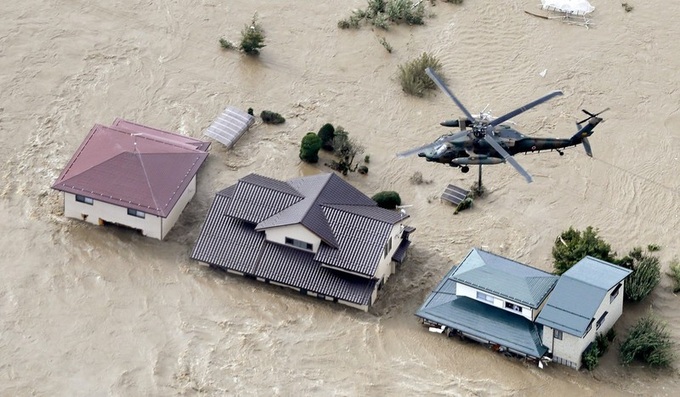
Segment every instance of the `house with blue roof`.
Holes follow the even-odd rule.
[[[449,336],[460,335],[492,346],[496,349],[539,360],[548,359],[580,369],[582,353],[595,338],[596,333],[605,332],[611,328],[622,313],[623,282],[631,271],[615,265],[589,257],[583,259],[560,277],[479,249],[472,249],[458,266],[452,268],[416,313],[423,323]]]
[[[191,254],[192,258],[214,267],[269,283],[294,289],[303,294],[341,303],[366,311],[375,302],[379,290],[404,259],[410,243],[409,236],[415,229],[404,224],[409,215],[403,213],[378,207],[377,203],[332,172],[282,181],[255,174],[251,174],[239,179],[237,183],[217,193]]]
[[[548,348],[553,360],[576,369],[580,368],[582,352],[595,340],[597,334],[605,333],[612,328],[622,313],[624,280],[632,271],[590,256],[586,256],[563,274],[536,320],[536,323],[543,326],[543,344]]]

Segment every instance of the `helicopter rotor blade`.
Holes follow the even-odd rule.
[[[437,143],[432,143],[415,148],[404,151],[396,154],[397,157],[402,158],[408,157],[415,154],[420,153],[429,149],[431,149],[441,144],[441,142],[435,142]]]
[[[595,114],[593,114],[584,109],[581,110],[588,115],[590,116],[576,123],[578,124],[581,124],[589,120],[593,117],[596,117],[605,112],[611,109],[609,107]]]
[[[476,120],[458,99],[454,95],[446,86],[436,74],[429,66],[425,71],[431,79],[442,91],[448,95],[465,115],[469,120]]]
[[[450,142],[460,138],[468,135],[468,131],[462,131],[457,133],[445,136],[436,140],[436,141],[419,147],[408,150],[403,152],[397,153],[397,157],[402,158],[410,156],[424,151],[430,149],[434,148],[446,142]]]
[[[563,94],[562,90],[555,90],[544,96],[510,112],[493,120],[489,124],[492,126],[496,126],[526,111],[555,97]]]
[[[490,145],[508,162],[526,179],[529,184],[533,181],[532,177],[512,156],[488,133],[490,129],[487,129],[487,132],[484,136],[484,140]],[[491,125],[489,128],[493,128]]]

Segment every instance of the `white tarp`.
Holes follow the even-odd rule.
[[[543,9],[553,11],[558,11],[576,15],[584,15],[593,12],[595,8],[586,0],[541,0],[541,4]]]
[[[233,107],[227,107],[214,121],[206,130],[204,134],[224,144],[227,148],[231,148],[235,143],[248,129],[255,121],[254,117],[247,113]]]

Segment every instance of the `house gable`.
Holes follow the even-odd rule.
[[[268,242],[276,243],[282,245],[287,245],[311,252],[317,252],[321,243],[319,237],[304,226],[299,224],[293,224],[284,226],[272,227],[264,230],[265,235]]]

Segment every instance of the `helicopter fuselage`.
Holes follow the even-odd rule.
[[[426,161],[448,164],[454,167],[482,164],[487,165],[504,163],[505,161],[502,155],[483,139],[475,139],[472,130],[469,135],[452,141],[446,141],[442,139],[450,135],[444,135],[436,140],[442,143],[429,150],[419,153],[419,157],[425,157]],[[561,153],[560,149],[581,144],[581,139],[536,138],[525,136],[509,126],[502,124],[494,128],[493,138],[511,155],[549,150],[556,150]]]

